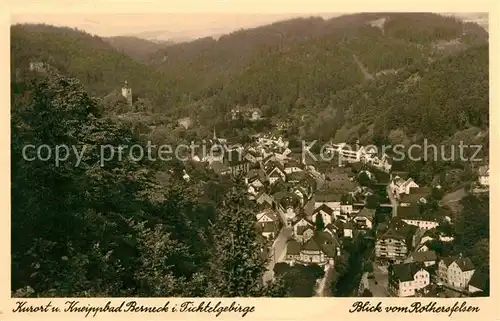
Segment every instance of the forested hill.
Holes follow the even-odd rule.
[[[13,67],[21,67],[33,59],[46,59],[70,75],[79,78],[90,92],[101,96],[119,88],[124,80],[128,80],[137,95],[149,98],[153,103],[152,110],[165,116],[169,124],[175,124],[178,118],[189,116],[197,123],[197,131],[178,129],[180,137],[189,137],[211,131],[213,126],[228,129],[220,134],[231,136],[252,133],[253,128],[230,128],[226,115],[238,104],[261,108],[266,118],[274,123],[285,120],[290,123],[288,135],[299,138],[374,141],[397,141],[406,142],[417,139],[424,133],[430,137],[442,139],[472,128],[475,133],[488,131],[488,33],[478,25],[431,13],[360,13],[325,20],[317,17],[294,19],[251,29],[240,30],[216,39],[205,38],[160,49],[148,59],[141,55],[140,62],[132,58],[138,54],[122,48],[120,52],[104,40],[75,30],[45,26],[20,25],[12,27],[12,45]]]
[[[103,96],[122,87],[124,80],[133,86],[135,95],[151,99],[159,107],[167,107],[169,92],[175,83],[164,77],[163,74],[151,68],[119,51],[103,39],[75,29],[57,27],[46,25],[36,25],[25,24],[11,26],[11,71],[13,76],[17,69],[25,70],[31,61],[40,61],[48,63],[66,75],[74,77],[80,80],[91,95]]]
[[[157,53],[160,50],[175,43],[166,41],[159,43],[136,37],[132,36],[116,36],[114,37],[110,37],[102,38],[118,51],[123,53],[129,56],[134,59],[147,63],[151,61],[151,57]]]

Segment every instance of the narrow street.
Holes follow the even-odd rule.
[[[270,257],[269,262],[267,266],[267,271],[263,274],[263,279],[264,285],[268,281],[274,279],[274,265],[279,262],[284,261],[286,254],[286,244],[292,234],[292,228],[283,227],[273,243],[272,247],[270,249]]]
[[[392,205],[392,217],[397,217],[397,212],[398,204],[396,199],[389,186],[388,184],[387,189],[387,194],[389,198]]]
[[[327,292],[331,292],[326,290],[326,286],[329,285],[335,272],[334,267],[328,264],[325,268],[325,273],[324,277],[320,279],[318,283],[316,288],[316,292],[315,296],[318,297],[322,297],[329,296]]]
[[[388,282],[388,273],[387,268],[383,267],[379,267],[379,266],[373,263],[373,278],[368,278],[369,288],[373,295],[373,297],[389,297],[387,290]]]

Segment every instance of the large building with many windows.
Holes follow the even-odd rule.
[[[381,260],[385,260],[389,263],[394,264],[403,262],[407,256],[408,250],[404,235],[403,235],[393,228],[389,228],[389,229],[377,237],[375,248],[375,254],[377,259]]]

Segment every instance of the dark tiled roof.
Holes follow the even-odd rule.
[[[421,198],[422,198],[426,199],[428,195],[418,194],[401,194],[400,198],[400,202],[403,203],[415,204],[415,203],[419,202]]]
[[[435,261],[437,258],[436,253],[433,251],[422,251],[420,252],[415,252],[411,254],[411,256],[415,262],[416,261],[418,262]]]
[[[484,291],[488,282],[488,276],[485,274],[478,271],[475,271],[469,283],[469,285],[473,286],[479,289]]]
[[[332,222],[334,223],[330,223],[324,227],[326,228],[324,229],[332,230],[330,231],[335,231],[339,229],[338,222]]]
[[[265,215],[270,218],[274,221],[276,221],[278,220],[278,216],[274,211],[270,210],[266,210],[257,214],[257,217],[260,218]]]
[[[293,172],[289,174],[286,175],[287,182],[288,181],[299,181],[303,180],[306,176],[306,173],[302,171],[297,171],[299,172]]]
[[[441,261],[447,266],[447,267],[454,262],[454,259],[451,257],[444,257],[444,259],[443,257]]]
[[[410,262],[412,263],[407,263],[392,265],[389,268],[389,274],[394,279],[401,282],[405,282],[414,280],[414,276],[419,270],[424,269],[424,264],[420,262]]]
[[[405,241],[405,237],[403,234],[398,231],[397,231],[390,227],[387,231],[378,237],[378,239],[395,239]]]
[[[390,180],[390,174],[387,173],[382,171],[377,170],[373,170],[372,172],[374,175],[377,182],[377,183],[382,184],[389,184]]]
[[[225,163],[229,166],[233,166],[246,162],[244,158],[243,151],[237,150],[232,150],[230,151],[225,151],[224,155],[224,159]]]
[[[310,251],[319,251],[321,250],[320,246],[319,246],[314,238],[312,238],[304,244],[303,249],[303,250]]]
[[[420,211],[418,207],[413,205],[407,207],[399,206],[398,206],[397,210],[397,214],[398,218],[405,219],[412,219],[420,217]]]
[[[371,221],[373,221],[375,214],[376,209],[369,209],[365,207],[364,207],[361,211],[354,216],[358,217],[365,217]]]
[[[284,166],[286,168],[296,167],[302,169],[305,167],[304,164],[301,163],[293,159],[289,160]]]
[[[336,248],[341,246],[340,242],[336,235],[331,235],[330,233],[322,231],[322,232],[317,231],[313,237],[316,241],[317,243],[328,256],[335,256],[336,252]],[[332,254],[334,255],[329,255]]]
[[[459,257],[454,260],[463,272],[467,271],[474,270],[474,266],[470,258]]]
[[[341,193],[325,191],[317,191],[319,192],[315,193],[314,198],[316,202],[340,202],[341,200],[342,195]]]
[[[210,167],[217,173],[220,173],[228,171],[229,169],[226,165],[218,161],[217,161],[210,163]]]
[[[333,209],[332,209],[325,204],[323,204],[321,205],[315,209],[313,213],[316,213],[322,211],[330,215],[334,214],[333,213]]]
[[[277,228],[275,224],[272,222],[266,222],[262,223],[256,223],[256,227],[258,232],[262,233],[266,233],[277,232]]]
[[[287,254],[292,255],[296,255],[300,254],[301,248],[301,246],[298,242],[293,239],[287,242]]]
[[[265,166],[266,171],[269,173],[275,168],[277,168],[283,172],[284,171],[284,167],[283,166],[280,162],[275,160],[270,160]]]

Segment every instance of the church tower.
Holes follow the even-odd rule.
[[[132,106],[132,90],[128,85],[127,81],[125,81],[124,85],[122,88],[122,96],[127,99],[127,104],[128,102],[129,106]]]

